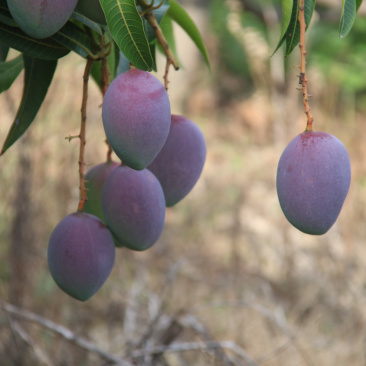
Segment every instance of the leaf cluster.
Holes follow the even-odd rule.
[[[144,17],[144,13],[149,12],[153,13],[173,53],[176,54],[176,48],[173,27],[173,22],[181,26],[197,46],[208,66],[209,62],[207,52],[198,28],[184,8],[175,0],[162,0],[162,2],[151,0],[147,3],[143,0],[99,0],[107,21],[106,27],[94,22],[76,10],[65,25],[56,33],[50,37],[42,39],[35,39],[22,31],[11,16],[6,0],[0,0],[0,92],[8,90],[24,68],[24,85],[23,94],[18,111],[0,152],[2,154],[24,133],[34,120],[43,102],[53,78],[57,65],[57,60],[73,52],[86,59],[91,58],[95,60],[91,75],[97,83],[102,87],[102,61],[107,59],[110,72],[111,79],[130,68],[130,64],[139,69],[149,71],[156,70],[155,58],[158,47],[155,32]],[[22,53],[11,60],[7,60],[9,49],[13,49]]]
[[[308,30],[317,0],[281,0],[282,17],[281,32],[279,41],[275,49],[274,53],[285,43],[286,47],[285,56],[289,55],[299,43],[300,39],[300,28],[298,20],[300,6],[303,4],[305,12],[305,19],[306,27]],[[357,11],[362,4],[362,0],[342,0],[342,7],[339,26],[339,37],[345,37],[351,30],[355,20]]]

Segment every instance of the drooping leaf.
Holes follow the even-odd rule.
[[[153,70],[153,71],[157,72],[156,55],[156,46],[157,42],[156,41],[151,43],[150,44],[150,51],[152,55],[154,61]]]
[[[196,25],[192,19],[186,11],[178,2],[174,0],[170,0],[170,6],[167,13],[177,24],[181,26],[184,31],[185,31],[195,44],[201,53],[208,67],[210,68],[210,64],[208,54],[204,43],[200,33]]]
[[[352,27],[356,17],[356,9],[357,7],[356,0],[342,0],[342,11],[339,28],[339,37],[342,38],[344,37],[348,34]]]
[[[281,32],[280,39],[273,53],[274,54],[278,50],[285,40],[287,31],[290,24],[293,8],[293,4],[294,0],[281,0],[282,16]]]
[[[36,116],[41,106],[46,95],[57,65],[57,60],[43,60],[23,55],[25,72],[24,81],[24,86],[22,99],[14,121],[10,129],[2,148],[0,155],[2,155],[27,129],[31,124]]]
[[[8,26],[0,23],[0,38],[2,43],[8,47],[13,48],[27,55],[41,59],[48,60],[55,60],[59,58],[63,57],[71,51],[54,40],[49,38],[41,39],[35,39],[27,35],[22,31],[18,28]]]
[[[130,68],[130,63],[127,59],[120,50],[119,53],[119,61],[116,70],[116,76],[120,74],[129,70]]]
[[[67,22],[64,27],[63,27],[56,33],[51,37],[62,45],[78,54],[82,57],[86,57],[92,54],[92,40],[86,32],[76,25],[70,22]]]
[[[102,35],[102,27],[97,23],[91,20],[76,10],[73,11],[71,18],[76,20],[90,28],[96,32],[100,35]]]
[[[290,55],[294,48],[299,44],[300,40],[300,25],[298,21],[299,11],[299,0],[294,0],[294,8],[296,5],[296,9],[297,10],[293,9],[291,20],[286,35],[286,49],[285,56]],[[306,29],[308,29],[314,10],[316,0],[305,0],[305,6],[304,10],[305,12],[304,16],[305,16]]]
[[[20,55],[15,58],[9,61],[0,63],[0,93],[10,88],[10,87],[23,69],[23,59],[22,55]]]
[[[101,5],[105,14],[110,31],[114,40],[127,59],[137,68],[142,70],[151,71],[153,64],[153,59],[151,55],[148,41],[145,33],[142,19],[138,11],[134,0],[100,0]]]

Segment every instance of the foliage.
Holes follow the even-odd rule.
[[[26,68],[26,73],[23,99],[8,136],[3,145],[1,155],[23,134],[33,121],[42,103],[52,79],[53,73],[51,65],[55,65],[58,59],[65,56],[70,52],[74,52],[84,58],[91,58],[98,61],[108,57],[112,79],[120,72],[126,70],[119,65],[126,59],[137,68],[150,71],[155,68],[154,59],[156,36],[150,25],[144,17],[144,12],[151,10],[158,22],[164,21],[163,33],[166,32],[166,38],[173,42],[171,21],[178,23],[182,27],[197,46],[209,66],[209,62],[206,49],[197,27],[183,7],[174,0],[166,0],[159,4],[147,4],[142,0],[101,0],[100,3],[106,16],[107,27],[94,22],[75,10],[67,23],[57,32],[49,37],[42,39],[36,39],[23,32],[15,22],[8,8],[6,0],[0,0],[0,42],[2,49],[1,54],[7,54],[6,49],[12,48],[22,53],[24,58],[28,60],[32,58],[34,65],[45,65],[40,67],[41,72],[45,74],[41,79],[45,79],[35,90],[29,84],[32,79],[33,68]],[[0,92],[8,89],[19,74],[21,67],[20,58],[9,61],[3,55],[0,67]],[[92,74],[101,87],[101,62],[95,62],[100,67],[94,66]],[[32,94],[26,93],[27,88],[32,88]],[[33,110],[29,111],[27,105],[31,105]]]

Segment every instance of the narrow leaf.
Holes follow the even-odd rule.
[[[170,0],[170,6],[167,13],[176,23],[182,27],[182,28],[188,35],[196,45],[199,50],[204,58],[207,65],[210,69],[210,65],[208,56],[207,51],[200,33],[197,27],[194,22],[186,11],[178,2],[174,0]]]
[[[342,0],[342,11],[340,23],[339,28],[339,37],[342,38],[346,36],[348,34],[352,27],[356,17],[356,6],[357,8],[356,0]]]
[[[86,57],[92,54],[92,40],[87,33],[80,28],[76,25],[70,22],[67,22],[64,27],[63,27],[55,34],[51,38],[55,40],[67,48],[68,48],[78,54],[82,57]]]
[[[300,38],[300,26],[298,21],[299,11],[299,0],[294,0],[294,8],[296,5],[296,12],[293,8],[293,13],[291,13],[295,16],[291,18],[290,25],[286,34],[286,51],[285,56],[290,55],[294,48],[299,44]],[[310,24],[311,20],[314,10],[316,0],[306,0],[304,9],[305,13],[305,16],[306,30]]]
[[[71,18],[76,20],[83,24],[92,29],[100,35],[102,35],[103,34],[102,29],[102,27],[97,23],[91,20],[76,10],[75,9],[71,17]]]
[[[145,33],[142,19],[136,7],[135,0],[100,0],[101,5],[106,17],[109,28],[113,38],[120,49],[130,62],[138,69],[150,71],[153,66],[153,59],[150,50],[149,44]]]
[[[50,38],[40,39],[35,39],[27,35],[22,31],[18,28],[8,26],[0,23],[0,38],[2,43],[8,47],[13,48],[27,55],[41,59],[50,60],[54,60],[60,58],[64,56],[71,51],[54,40]]]
[[[5,62],[1,62],[0,65],[0,93],[10,88],[10,87],[23,69],[23,59],[22,55],[18,56],[12,60]]]
[[[1,155],[16,141],[17,141],[32,123],[40,108],[46,95],[57,65],[57,60],[42,60],[23,55],[25,72],[23,94],[20,106],[18,110],[14,121],[10,129],[2,148],[0,155]]]
[[[282,19],[281,32],[280,39],[272,55],[276,53],[277,49],[278,50],[285,40],[287,31],[290,24],[292,13],[294,0],[281,0],[282,15]]]

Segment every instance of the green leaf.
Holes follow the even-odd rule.
[[[46,95],[57,65],[57,60],[43,60],[23,55],[25,72],[23,94],[21,102],[14,121],[10,129],[2,148],[0,155],[1,155],[16,141],[17,141],[32,123]]]
[[[49,38],[41,39],[35,39],[25,34],[24,32],[17,28],[10,27],[1,23],[0,24],[0,38],[2,43],[7,46],[15,49],[27,55],[41,59],[50,60],[55,60],[64,56],[70,52],[69,50],[54,40]]]
[[[361,5],[363,0],[356,0],[356,13],[358,11]]]
[[[150,50],[149,44],[145,33],[142,19],[136,7],[135,0],[100,0],[102,8],[105,14],[108,25],[113,38],[120,49],[130,62],[138,69],[150,71],[153,66],[153,59]]]
[[[285,56],[289,56],[295,47],[299,44],[300,38],[300,26],[298,21],[299,9],[299,0],[294,0],[293,10],[291,20],[286,35],[286,49]],[[306,30],[311,22],[312,15],[314,10],[316,0],[305,0],[305,15]]]
[[[291,16],[292,16],[293,4],[294,0],[281,0],[282,15],[282,19],[281,32],[280,39],[272,55],[276,53],[277,49],[278,50],[285,40],[287,31],[290,24]]]
[[[0,62],[4,62],[6,59],[9,51],[9,47],[5,45],[2,43],[0,43]]]
[[[210,68],[210,64],[206,48],[200,33],[197,27],[194,22],[186,11],[179,3],[174,0],[170,0],[170,6],[167,13],[177,24],[181,26],[184,31],[185,31],[195,44],[201,53],[208,67]]]
[[[23,59],[22,55],[19,55],[19,56],[9,61],[0,63],[0,93],[10,88],[10,87],[23,69]]]
[[[103,34],[102,29],[102,27],[97,23],[91,20],[76,10],[73,11],[71,18],[76,20],[90,28],[96,32],[100,35],[102,35]]]
[[[357,8],[356,0],[342,0],[342,11],[340,23],[339,28],[339,37],[342,38],[346,36],[348,34],[352,27],[356,17],[356,6]]]
[[[82,57],[86,58],[88,55],[92,55],[92,40],[87,33],[80,28],[76,25],[70,22],[67,22],[64,27],[63,27],[55,34],[51,38],[55,40],[67,48],[68,48],[78,54]]]

